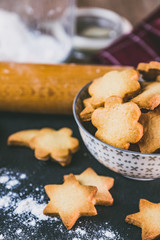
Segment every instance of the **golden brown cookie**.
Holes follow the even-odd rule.
[[[144,79],[151,81],[155,80],[158,75],[160,75],[160,62],[152,61],[148,63],[139,63],[137,67],[137,70],[142,74]]]
[[[97,188],[92,186],[85,186],[80,184],[73,174],[70,174],[65,180],[63,184],[61,185],[47,185],[45,186],[45,190],[50,200],[48,204],[45,208],[43,212],[45,214],[51,216],[60,216],[63,222],[67,229],[71,229],[77,220],[80,216],[92,216],[97,214],[96,208],[94,207],[95,201],[95,195],[97,191]]]
[[[156,150],[160,148],[160,108],[158,108],[153,111],[147,112],[149,113],[142,113],[140,120],[140,122],[143,126],[144,130],[144,134],[142,138],[139,142],[138,144],[139,144],[140,151],[143,153],[152,153],[156,151]]]
[[[84,99],[83,102],[85,108],[84,108],[80,114],[80,118],[84,121],[89,121],[91,120],[91,116],[92,114],[95,109],[94,106],[93,108],[91,101],[92,103],[92,98],[90,97],[91,98]]]
[[[119,97],[114,96],[116,97],[110,97],[106,100],[104,108],[99,108],[97,109],[93,112],[91,120],[93,125],[98,129],[95,134],[96,137],[102,141],[106,143],[119,148],[128,149],[130,145],[130,143],[134,143],[138,142],[141,138],[143,134],[143,127],[138,121],[141,114],[141,112],[139,108],[136,104],[132,102],[122,103],[122,99]]]
[[[79,141],[75,138],[72,137],[72,130],[68,128],[63,128],[57,131],[53,129],[49,128],[44,128],[40,130],[27,130],[21,131],[11,135],[8,139],[8,145],[28,146],[29,147],[35,150],[35,157],[40,160],[47,160],[51,157],[54,161],[56,161],[63,166],[65,166],[69,164],[71,160],[72,154],[76,152],[79,148]]]
[[[83,120],[87,121],[89,118],[89,121],[93,112],[96,108],[104,106],[104,103],[107,98],[111,96],[115,96],[115,95],[120,97],[123,98],[133,97],[140,89],[140,85],[138,81],[139,77],[139,73],[136,70],[132,69],[126,69],[128,70],[120,71],[112,71],[106,74],[102,77],[94,80],[90,86],[89,85],[88,91],[91,97],[88,101],[89,105],[84,103],[85,108],[84,109],[80,114],[80,116]]]
[[[8,141],[8,145],[19,146],[23,146],[30,147],[29,142],[30,144],[31,139],[36,136],[39,132],[39,130],[35,129],[31,129],[33,130],[25,130],[17,132],[9,136]]]
[[[155,109],[160,103],[160,82],[153,82],[151,83],[146,85],[143,89],[142,93],[141,93],[137,96],[131,100],[131,101],[135,103],[141,108],[151,110]]]
[[[156,81],[160,82],[160,76],[159,74],[156,78]]]
[[[91,168],[89,168],[87,169],[79,175],[75,175],[76,179],[81,183],[79,184],[90,186],[96,186],[98,190],[95,197],[97,206],[98,205],[104,205],[109,206],[113,204],[113,199],[109,191],[113,186],[114,184],[114,179],[110,177],[101,176],[97,175],[95,171]],[[66,175],[65,177],[64,175],[64,179],[67,179],[68,175]]]
[[[144,199],[140,199],[139,206],[139,208],[140,212],[134,214],[128,215],[125,220],[125,221],[129,223],[137,226],[141,228],[142,228],[142,240],[151,240],[156,238],[160,236],[160,203],[155,204]]]
[[[92,105],[96,107],[98,107],[105,102],[108,97],[113,96],[118,96],[122,98],[124,98],[128,96],[132,96],[140,89],[140,85],[138,81],[139,77],[139,75],[137,71],[133,69],[128,69],[121,72],[117,71],[112,71],[104,75],[102,78],[94,80],[92,84],[89,87],[88,91],[92,98]]]

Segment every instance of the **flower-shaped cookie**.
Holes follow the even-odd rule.
[[[144,134],[142,138],[139,142],[138,144],[141,152],[144,153],[152,153],[156,151],[156,150],[160,148],[160,107],[153,111],[147,112],[149,113],[142,113],[140,120],[140,123],[143,125],[144,129]]]
[[[139,108],[136,104],[131,102],[123,103],[122,104],[122,100],[120,97],[114,96],[116,97],[110,97],[106,100],[104,108],[99,108],[97,109],[93,112],[91,120],[93,125],[98,129],[95,134],[96,137],[102,141],[106,143],[119,148],[128,149],[130,144],[130,143],[134,143],[138,142],[141,138],[143,134],[143,129],[142,125],[138,122],[141,112]]]
[[[139,63],[137,69],[143,76],[144,79],[151,81],[155,80],[158,75],[160,75],[160,62],[152,61],[148,63]]]
[[[63,166],[65,166],[69,164],[71,160],[72,154],[73,153],[74,153],[78,150],[79,146],[79,141],[75,138],[72,137],[72,130],[68,128],[63,128],[57,131],[53,129],[49,128],[44,128],[40,130],[27,130],[21,131],[11,135],[8,139],[8,145],[28,146],[29,147],[35,150],[35,157],[40,160],[47,160],[51,157],[52,159],[56,161]]]
[[[108,97],[113,96],[118,96],[122,98],[128,97],[129,96],[133,96],[140,89],[140,85],[138,81],[139,77],[139,75],[137,71],[133,69],[128,69],[120,72],[118,71],[112,71],[106,74],[102,77],[93,81],[93,82],[89,87],[88,91],[92,98],[91,102],[94,107],[98,107],[102,105],[101,104],[105,102]]]
[[[131,101],[135,103],[141,108],[151,110],[155,109],[160,103],[160,82],[154,82],[147,84],[143,84],[144,87],[142,93],[141,93],[137,96],[131,100]]]
[[[120,71],[112,71],[106,74],[102,77],[93,81],[93,83],[89,86],[88,91],[91,97],[85,100],[84,99],[84,104],[85,108],[84,109],[80,114],[81,119],[85,121],[87,121],[91,119],[92,112],[97,108],[105,105],[104,104],[104,103],[108,97],[113,96],[118,96],[122,98],[125,98],[132,97],[139,91],[140,87],[140,85],[138,81],[139,77],[139,73],[136,70],[132,69],[126,69],[128,70]]]

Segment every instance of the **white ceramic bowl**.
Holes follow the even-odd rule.
[[[85,145],[91,154],[101,163],[108,168],[114,171],[123,175],[123,176],[137,180],[152,180],[160,177],[160,154],[146,154],[122,149],[114,147],[101,141],[95,137],[94,138],[94,133],[96,129],[93,126],[90,122],[84,122],[80,119],[79,114],[83,108],[83,99],[88,98],[88,86],[92,83],[89,83],[83,87],[77,95],[74,101],[73,108],[73,114],[79,128],[80,133]]]

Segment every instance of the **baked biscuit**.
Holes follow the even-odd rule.
[[[147,112],[149,113],[142,113],[140,120],[140,122],[143,126],[144,130],[144,134],[142,138],[139,142],[138,144],[139,144],[140,151],[143,153],[152,153],[156,151],[156,150],[160,148],[160,108],[158,108],[153,111]]]
[[[97,175],[95,171],[91,168],[89,168],[87,169],[79,175],[75,175],[76,179],[81,183],[79,184],[90,186],[96,186],[98,190],[95,197],[97,206],[98,205],[104,205],[109,206],[113,204],[113,199],[109,191],[113,186],[114,184],[114,179],[110,177],[101,176]],[[68,175],[66,175],[65,174],[64,179],[67,179]]]
[[[94,106],[93,108],[91,101],[92,103],[92,98],[90,97],[91,98],[84,99],[83,102],[85,108],[84,108],[80,114],[80,118],[84,121],[89,121],[91,120],[91,116],[92,114],[95,109]]]
[[[160,76],[159,74],[156,78],[156,81],[160,82]]]
[[[139,63],[137,67],[137,69],[142,75],[144,79],[151,81],[155,80],[158,75],[160,75],[160,62],[152,61],[148,63]]]
[[[142,93],[141,93],[137,96],[131,100],[131,101],[135,103],[141,108],[151,110],[155,109],[160,103],[160,82],[153,82],[151,83],[146,85],[143,89]]]
[[[76,152],[79,148],[79,143],[78,139],[72,137],[72,130],[68,128],[63,128],[57,131],[53,129],[49,128],[44,128],[40,130],[27,130],[21,131],[11,135],[8,139],[8,145],[16,145],[21,146],[21,145],[30,147],[30,148],[35,150],[35,156],[37,159],[46,161],[47,160],[51,157],[54,161],[56,161],[63,166],[65,166],[69,164],[71,160],[72,154]]]
[[[140,199],[139,206],[140,212],[133,214],[127,216],[125,220],[125,221],[129,223],[137,226],[141,228],[142,228],[142,240],[151,240],[156,238],[160,236],[160,203],[155,204],[144,199]]]
[[[97,214],[96,208],[94,207],[95,201],[95,195],[97,191],[97,188],[92,186],[85,186],[80,184],[73,174],[70,174],[65,180],[63,184],[61,185],[47,185],[45,186],[45,190],[50,200],[48,204],[45,208],[43,212],[45,215],[54,216],[60,216],[63,222],[67,229],[71,229],[77,220],[80,216],[93,216]]]
[[[39,130],[35,129],[31,129],[33,130],[25,130],[17,132],[9,136],[8,141],[8,145],[17,146],[23,146],[30,147],[30,144],[29,144],[32,138],[36,136],[39,132]]]
[[[139,77],[139,73],[136,70],[132,69],[126,69],[128,70],[120,71],[113,71],[109,72],[102,77],[94,80],[90,86],[89,85],[88,91],[91,97],[90,99],[89,97],[89,105],[86,105],[84,101],[84,105],[85,107],[84,110],[79,114],[82,119],[87,121],[88,119],[90,120],[92,113],[96,108],[104,106],[104,103],[107,98],[114,95],[124,98],[133,97],[140,89],[140,85],[138,81]]]
[[[105,102],[108,97],[113,96],[118,96],[122,98],[129,97],[127,96],[132,96],[139,91],[140,87],[140,85],[138,81],[139,77],[139,75],[137,71],[133,69],[128,69],[120,72],[118,71],[112,71],[104,75],[102,78],[94,80],[92,84],[89,86],[88,91],[92,98],[92,105],[96,107],[100,107]]]
[[[130,143],[134,143],[138,142],[141,138],[143,134],[143,129],[142,125],[138,122],[141,112],[139,108],[136,104],[132,102],[122,103],[122,98],[116,96],[114,97],[110,97],[106,100],[104,108],[99,108],[97,109],[93,112],[91,120],[93,125],[98,129],[95,134],[96,137],[102,141],[106,143],[119,148],[128,149],[130,145]]]

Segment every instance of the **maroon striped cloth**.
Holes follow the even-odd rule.
[[[97,62],[98,59],[98,63],[106,65],[125,65],[132,66],[136,67],[139,62],[160,61],[160,7],[146,19],[139,24],[130,34],[126,35],[125,35],[120,38],[110,46],[103,50],[95,56]]]

